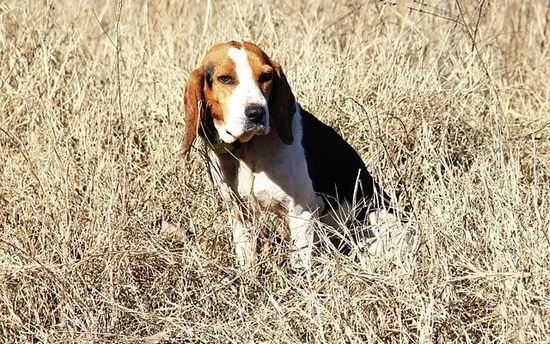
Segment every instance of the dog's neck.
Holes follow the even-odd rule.
[[[238,151],[242,144],[241,142],[237,141],[233,143],[227,143],[222,141],[215,143],[204,140],[208,148],[218,155],[222,155],[227,154]]]
[[[236,141],[230,144],[222,142],[215,144],[205,142],[211,153],[212,153],[217,157],[217,161],[224,166],[228,170],[236,168],[241,164],[245,164],[250,171],[255,171],[260,166],[264,165],[263,161],[270,158],[269,152],[276,151],[278,148],[273,145],[285,145],[279,139],[274,131],[272,131],[265,135],[256,136],[252,137],[249,141],[245,142]]]

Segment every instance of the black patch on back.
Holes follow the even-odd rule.
[[[389,196],[381,190],[368,171],[364,163],[358,154],[334,129],[320,121],[310,113],[301,109],[303,132],[302,144],[304,148],[307,162],[309,175],[312,181],[315,192],[323,197],[325,204],[325,211],[338,208],[338,204],[345,200],[357,206],[355,220],[363,224],[368,214],[376,209],[385,208],[391,211]]]
[[[212,88],[213,78],[214,69],[211,63],[206,66],[205,73],[205,80],[209,88]]]

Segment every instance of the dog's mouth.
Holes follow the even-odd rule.
[[[264,135],[268,133],[270,131],[264,125],[260,124],[256,125],[246,127],[240,135],[236,135],[232,133],[228,130],[226,130],[226,133],[235,139],[235,141],[246,142],[250,141],[254,136],[259,135]]]

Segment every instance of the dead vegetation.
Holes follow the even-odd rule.
[[[305,1],[301,2],[175,1],[9,1],[0,4],[0,337],[5,343],[26,342],[345,342],[548,342],[550,338],[550,210],[550,97],[549,3],[545,1]],[[359,256],[356,261],[335,252],[322,252],[304,277],[289,273],[281,256],[265,263],[264,272],[253,279],[236,270],[225,208],[206,176],[198,144],[187,160],[179,154],[183,135],[182,90],[189,73],[210,45],[233,37],[254,41],[281,63],[301,104],[338,130],[359,151],[376,177],[412,214],[415,249],[380,257]]]

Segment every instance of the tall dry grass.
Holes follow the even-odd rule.
[[[461,1],[305,1],[301,2],[227,1],[6,1],[0,2],[0,337],[3,342],[258,342],[288,343],[303,342],[550,342],[550,124],[549,2],[541,0]],[[186,78],[210,45],[233,38],[243,38],[257,43],[282,64],[300,104],[337,129],[358,150],[377,179],[412,213],[412,239],[418,247],[374,258],[361,253],[356,260],[328,250],[315,256],[311,270],[303,276],[287,272],[282,257],[274,257],[256,278],[241,274],[235,264],[225,209],[205,173],[198,143],[187,160],[179,154],[183,134],[182,93]]]

